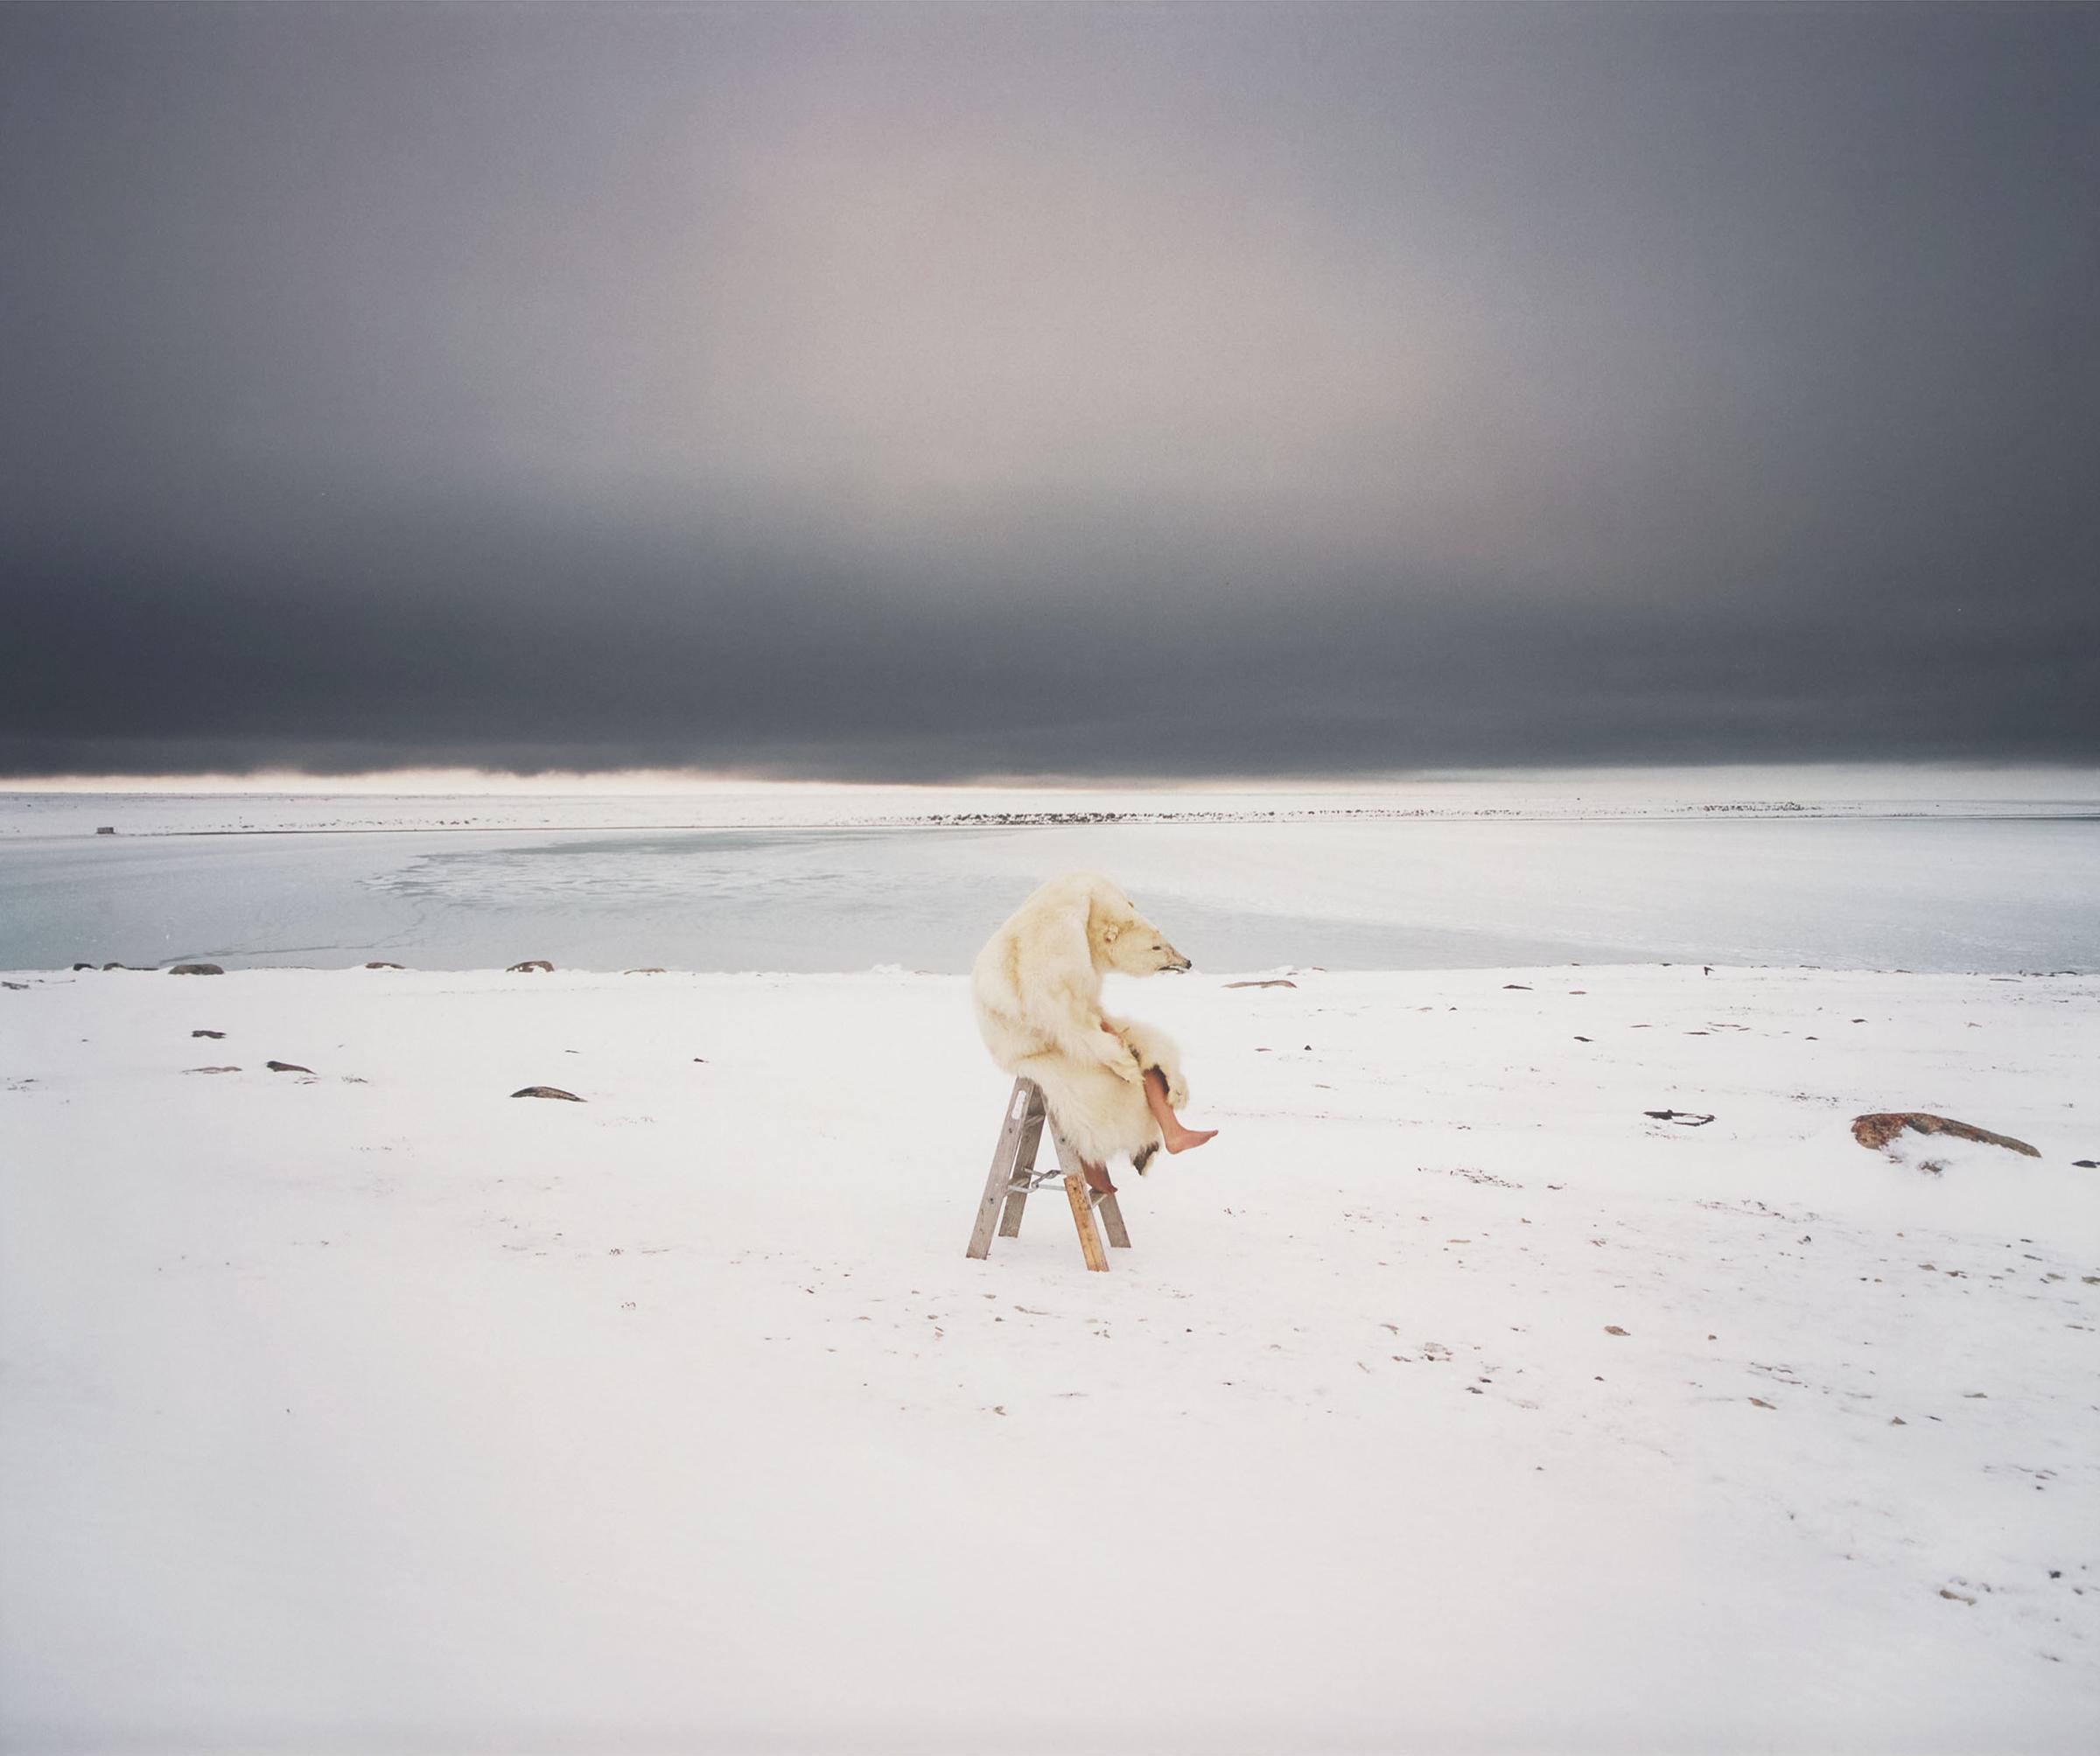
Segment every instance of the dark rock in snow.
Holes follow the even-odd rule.
[[[574,1094],[560,1088],[548,1086],[529,1086],[510,1094],[513,1098],[523,1098],[527,1097],[553,1099],[580,1102],[586,1102]]]
[[[553,969],[551,962],[542,960],[529,960],[508,967],[507,973],[552,972]]]
[[[303,1065],[286,1063],[271,1059],[265,1063],[268,1069],[274,1072],[296,1072],[311,1074],[314,1070]]]
[[[169,973],[194,976],[213,976],[225,974],[223,968],[214,963],[202,962],[186,962],[172,966]]]

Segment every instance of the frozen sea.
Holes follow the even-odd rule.
[[[964,825],[898,820],[905,807],[879,800],[844,821],[836,801],[480,800],[131,798],[15,794],[0,797],[0,969],[207,960],[234,967],[338,966],[382,958],[423,969],[477,969],[542,957],[565,968],[839,972],[879,966],[956,973],[1026,891],[1054,871],[1085,865],[1114,876],[1204,969],[1420,969],[1657,962],[2001,972],[2100,969],[2100,816],[2084,799],[2026,803],[2018,813],[1851,805],[1822,812],[1611,808],[1597,815],[1498,804],[1499,815],[1355,815],[1326,800],[1310,818],[1285,801],[1150,801],[1154,817],[1186,806],[1204,820]]]

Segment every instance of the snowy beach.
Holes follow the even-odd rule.
[[[1566,965],[1418,973],[1287,972],[1295,987],[1228,988],[1222,972],[1130,986],[1116,1001],[1181,1038],[1211,1146],[1123,1183],[1134,1248],[1089,1276],[1054,1198],[980,1263],[962,1253],[1004,1099],[955,977],[247,969],[220,976],[18,971],[0,996],[0,1330],[7,1365],[0,1507],[0,1739],[11,1748],[2088,1749],[2100,1724],[2100,978]],[[1890,1156],[1854,1141],[1854,1116],[1927,1109],[2022,1138],[2040,1155],[1907,1134]],[[573,1091],[583,1103],[511,1097],[531,1084]]]
[[[473,4],[0,4],[0,295],[11,346],[0,426],[0,1756],[2090,1756],[2100,1752],[2100,414],[2093,3],[892,0],[475,0]]]

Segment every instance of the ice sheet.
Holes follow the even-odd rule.
[[[0,841],[0,968],[65,968],[74,962],[340,965],[379,958],[435,968],[487,968],[538,957],[568,967],[824,971],[886,966],[960,972],[992,927],[1044,877],[1074,866],[1094,866],[1118,879],[1203,968],[1460,968],[1550,962],[1710,962],[1954,970],[2090,969],[2100,965],[2100,819],[1720,817],[1567,821],[1483,819],[1091,824],[1055,827],[439,831],[160,836],[66,835]]]

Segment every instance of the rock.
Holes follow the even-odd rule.
[[[186,962],[172,966],[168,973],[192,976],[214,976],[225,974],[223,968],[214,963],[202,962]]]
[[[10,981],[0,982],[0,986],[10,990],[27,991],[30,984]]]
[[[1627,1337],[1631,1333],[1618,1325],[1609,1325],[1605,1326],[1605,1333],[1618,1337]]]
[[[1530,984],[1505,983],[1503,987],[1505,990],[1531,991]]]
[[[579,1102],[586,1102],[576,1095],[563,1089],[548,1086],[529,1086],[510,1094],[513,1098],[536,1098],[555,1099]]]
[[[1673,1109],[1645,1110],[1644,1115],[1654,1119],[1676,1122],[1689,1126],[1706,1125],[1715,1119],[1714,1115],[1676,1111]]]
[[[399,970],[405,967],[395,962],[380,961],[373,961],[366,963],[363,967],[368,970],[390,969]]]
[[[1922,1112],[1871,1113],[1856,1117],[1851,1126],[1855,1138],[1862,1146],[1872,1149],[1885,1148],[1907,1128],[1923,1134],[1946,1134],[1960,1138],[1997,1145],[2029,1157],[2040,1157],[2037,1149],[2024,1142],[1945,1117]]]
[[[1279,977],[1263,980],[1250,980],[1233,982],[1223,984],[1227,990],[1279,988],[1295,989],[1295,982]]]
[[[93,971],[99,968],[90,962],[76,962],[71,967],[72,970],[75,972],[85,970]]]
[[[209,1074],[235,1073],[242,1071],[238,1066],[205,1066],[183,1070],[186,1072]]]
[[[628,969],[623,972],[626,974],[662,974],[666,972],[663,968],[656,966],[650,966]]]
[[[295,1072],[312,1074],[313,1069],[297,1064],[285,1063],[276,1060],[270,1060],[265,1062],[268,1069],[274,1072]]]
[[[223,1032],[206,1029],[193,1029],[191,1033],[192,1039],[200,1038],[217,1039],[222,1039],[227,1034]]]
[[[543,960],[528,960],[508,967],[506,973],[528,973],[536,971],[551,973],[554,968],[550,962]]]
[[[2075,1168],[2100,1169],[2100,1162],[2090,1158],[2072,1161]]]
[[[97,836],[114,836],[117,833],[115,826],[98,826],[95,831]]]

